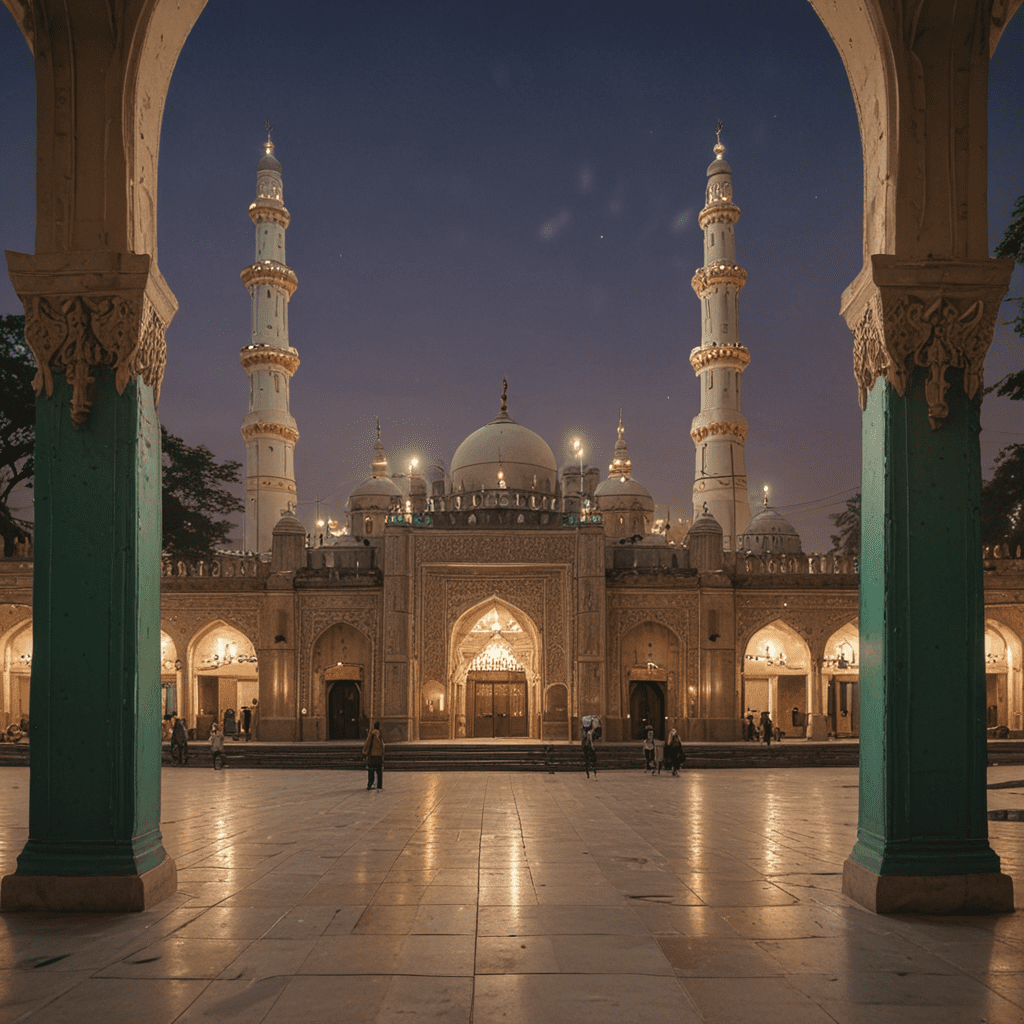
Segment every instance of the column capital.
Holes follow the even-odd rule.
[[[165,331],[177,309],[177,302],[149,254],[102,251],[47,253],[35,255],[7,251],[7,260],[12,284],[26,310],[26,340],[39,366],[33,382],[37,394],[53,395],[53,371],[63,373],[72,388],[71,418],[78,427],[87,424],[93,404],[94,372],[98,367],[113,367],[117,391],[120,395],[135,376],[152,387],[157,407],[166,360]]]
[[[854,368],[862,411],[866,408],[867,396],[877,379],[883,377],[904,397],[915,366],[929,370],[925,388],[930,426],[938,430],[950,412],[945,397],[949,387],[946,375],[949,369],[963,369],[965,391],[972,400],[982,387],[984,359],[991,343],[999,310],[1013,271],[1012,259],[962,260],[938,259],[904,259],[895,255],[875,254],[844,293],[840,311],[854,335]]]

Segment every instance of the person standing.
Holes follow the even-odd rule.
[[[678,776],[678,770],[682,763],[683,753],[681,740],[676,730],[672,729],[666,742],[665,747],[665,761],[666,767],[670,768],[673,776]]]
[[[382,770],[385,748],[380,729],[379,721],[374,723],[373,728],[369,734],[363,746],[363,754],[366,760],[367,772],[367,790],[373,789],[375,778],[377,791],[382,790]]]
[[[252,721],[252,709],[247,705],[241,709],[241,725],[246,741],[250,740],[251,727]]]
[[[768,711],[761,712],[761,727],[762,737],[769,748],[773,735],[774,726]]]
[[[586,774],[589,780],[591,768],[596,779],[597,771],[597,762],[593,728],[589,726],[582,732],[581,743]]]
[[[211,728],[210,746],[213,766],[215,770],[219,770],[225,765],[224,742],[224,735],[220,732],[216,722],[214,722]]]

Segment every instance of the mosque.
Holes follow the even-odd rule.
[[[300,435],[289,405],[289,382],[301,363],[288,335],[288,305],[298,279],[286,262],[282,169],[269,136],[257,168],[257,196],[248,211],[256,229],[256,259],[240,276],[252,300],[252,337],[240,357],[250,382],[250,408],[241,425],[246,453],[245,555],[221,555],[207,563],[162,563],[161,683],[165,722],[177,714],[203,739],[228,708],[254,707],[257,737],[266,740],[358,739],[379,718],[389,741],[511,737],[541,741],[575,739],[581,715],[599,715],[608,740],[637,739],[649,722],[662,737],[673,727],[687,740],[739,740],[743,717],[766,709],[788,738],[856,737],[859,727],[858,574],[851,557],[804,554],[799,534],[767,501],[752,517],[743,454],[749,424],[741,410],[741,379],[752,358],[738,331],[738,299],[747,276],[735,256],[735,226],[740,216],[719,131],[699,219],[705,255],[691,282],[700,304],[701,338],[690,357],[701,399],[690,431],[695,447],[692,523],[682,536],[655,515],[655,501],[634,472],[621,413],[606,475],[577,458],[560,468],[546,441],[511,416],[507,381],[492,420],[470,433],[452,456],[449,472],[391,472],[379,426],[368,474],[347,499],[347,523],[321,522],[312,538],[293,513],[297,496],[293,454]],[[986,562],[987,727],[1024,737],[1022,667],[1024,576],[1021,561],[996,550]],[[30,710],[32,564],[24,553],[0,564],[0,650],[4,661],[0,727],[18,723]]]

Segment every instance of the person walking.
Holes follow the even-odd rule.
[[[761,719],[760,723],[761,727],[762,737],[769,748],[773,737],[774,726],[768,711],[761,712]]]
[[[589,726],[582,731],[581,743],[586,774],[589,780],[591,768],[596,779],[597,771],[597,762],[593,728]]]
[[[671,769],[672,775],[678,777],[678,771],[684,757],[681,740],[676,729],[672,729],[666,742],[665,747],[665,761],[666,767]]]
[[[373,789],[375,778],[377,791],[382,790],[382,770],[385,747],[380,730],[380,721],[374,723],[373,728],[369,734],[363,746],[362,751],[366,760],[367,772],[367,790]]]
[[[654,729],[649,724],[646,728],[645,738],[643,742],[643,747],[645,763],[645,770],[649,770],[653,772],[655,755],[655,748]]]

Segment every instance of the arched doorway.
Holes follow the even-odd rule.
[[[0,709],[0,732],[12,725],[18,727],[30,718],[30,688],[33,652],[33,638],[32,623],[29,619],[13,629],[3,651],[3,672],[2,705]]]
[[[664,683],[650,680],[631,680],[629,698],[631,729],[630,739],[642,739],[645,735],[648,725],[653,727],[656,738],[664,740],[665,736],[665,708]]]
[[[990,735],[998,736],[1019,735],[1023,727],[1022,721],[1021,660],[1022,645],[1020,639],[1014,631],[1002,623],[989,618],[985,625],[986,727]]]
[[[757,723],[762,712],[768,711],[774,725],[786,733],[803,735],[801,725],[793,725],[794,721],[804,722],[808,713],[808,683],[811,665],[809,646],[791,626],[780,620],[776,620],[756,632],[747,643],[742,666],[743,696],[743,715]]]
[[[257,708],[259,695],[258,662],[254,646],[244,633],[222,621],[216,621],[206,627],[189,646],[188,667],[190,678],[191,708],[194,712],[193,722],[198,740],[207,738],[215,721],[223,725],[226,713],[230,710],[235,723],[240,726],[245,708]]]
[[[532,724],[531,710],[540,708],[539,694],[540,682],[535,666],[542,664],[539,654],[539,635],[531,620],[520,611],[497,599],[491,599],[462,616],[453,631],[450,683],[458,713],[456,734],[476,738],[524,738],[538,734]]]
[[[359,681],[352,679],[339,679],[328,682],[327,718],[328,738],[332,740],[357,740],[361,738],[361,698]]]
[[[825,712],[827,718],[829,735],[838,738],[859,736],[860,695],[859,690],[859,633],[856,623],[848,623],[835,632],[826,643],[822,667]]]

